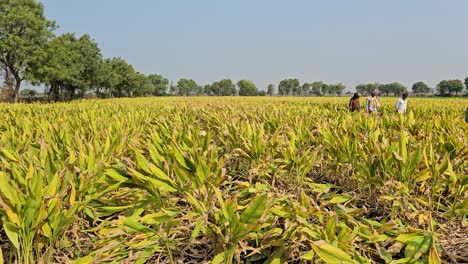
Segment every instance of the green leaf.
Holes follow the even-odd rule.
[[[8,200],[11,204],[11,205],[15,206],[20,203],[20,201],[17,195],[17,192],[13,191],[16,190],[10,185],[9,180],[9,176],[5,173],[0,171],[0,195]]]
[[[18,236],[19,231],[16,227],[11,224],[7,222],[4,222],[3,224],[3,228],[9,240],[13,245],[16,249],[20,249],[19,240],[19,234]]]
[[[424,237],[424,234],[421,232],[414,232],[410,233],[401,234],[395,239],[398,241],[402,243],[408,243],[408,241],[414,241],[418,243],[421,242]]]
[[[223,253],[218,254],[213,258],[212,263],[213,264],[217,264],[224,263],[225,257],[226,256],[225,252],[221,252]]]
[[[7,160],[16,162],[19,160],[16,157],[4,148],[0,148],[0,156],[6,159]]]
[[[335,195],[333,198],[326,202],[334,204],[343,203],[351,199],[352,197],[348,195]]]
[[[257,197],[251,202],[249,204],[245,210],[243,212],[240,217],[240,222],[244,224],[250,225],[254,223],[260,219],[266,210],[267,195],[265,194],[264,194]]]
[[[315,255],[314,251],[312,250],[311,250],[307,252],[301,256],[302,259],[312,261]]]
[[[312,248],[314,251],[325,263],[330,264],[342,264],[355,263],[350,256],[340,249],[334,246],[333,246],[322,240],[311,243],[312,244]]]
[[[88,264],[93,263],[93,261],[94,257],[90,255],[87,255],[87,256],[80,258],[77,259],[71,262],[71,264]]]
[[[134,221],[127,218],[123,221],[124,225],[133,229],[139,232],[147,234],[154,234],[155,232],[155,231],[139,223]]]
[[[201,220],[199,220],[193,230],[190,237],[190,241],[192,241],[197,238],[202,227],[203,221]]]

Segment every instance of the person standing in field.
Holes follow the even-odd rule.
[[[380,107],[380,104],[375,92],[372,92],[366,99],[366,110],[368,114],[372,113],[377,114],[378,112],[378,107]]]
[[[401,98],[400,98],[397,100],[395,108],[398,113],[405,113],[407,108],[407,99],[408,95],[407,93],[403,93]]]
[[[360,109],[360,103],[359,98],[360,98],[358,93],[355,93],[351,99],[350,98],[349,104],[349,108],[350,112],[359,111]]]

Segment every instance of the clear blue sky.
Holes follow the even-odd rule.
[[[358,82],[389,82],[398,81],[408,86],[420,79],[433,87],[442,79],[462,79],[468,76],[468,0],[391,0],[386,1],[366,0],[230,0],[75,0],[42,0],[48,19],[55,20],[60,27],[57,32],[74,32],[78,34],[90,34],[98,43],[105,57],[122,57],[134,66],[136,70],[146,74],[158,73],[175,82],[180,78],[191,78],[200,84],[210,83],[223,78],[230,78],[235,82],[241,79],[251,79],[262,90],[270,83],[278,84],[283,78],[298,78],[302,82],[308,81],[343,82],[352,92]]]

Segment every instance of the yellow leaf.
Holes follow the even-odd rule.
[[[312,247],[312,248],[315,252],[325,263],[330,264],[336,264],[355,263],[349,255],[340,249],[332,245],[327,243],[326,241],[321,240],[319,241],[313,242]]]
[[[75,202],[76,196],[76,191],[74,183],[72,181],[71,186],[71,192],[69,202],[70,202],[70,206],[73,206]]]
[[[440,264],[441,262],[441,260],[437,252],[437,251],[434,246],[432,246],[429,253],[428,263],[431,264]]]
[[[12,222],[18,226],[16,227],[20,227],[21,226],[20,221],[18,215],[11,210],[6,210],[7,215],[8,217],[11,221]]]
[[[52,236],[52,232],[51,228],[47,222],[43,225],[42,226],[42,230],[44,234],[47,238],[51,238]]]

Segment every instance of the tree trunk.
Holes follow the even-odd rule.
[[[17,103],[19,98],[19,92],[21,84],[21,79],[18,74],[14,74],[15,80],[15,87],[13,91],[12,97],[12,101],[13,103]]]

